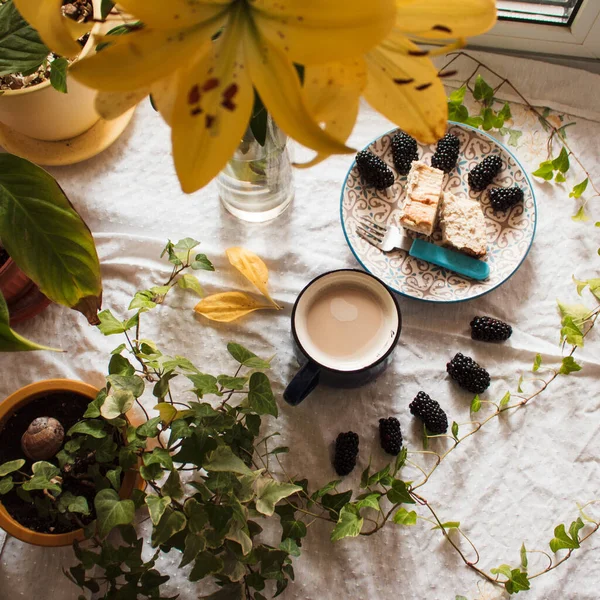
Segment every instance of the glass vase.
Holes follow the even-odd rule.
[[[294,198],[294,189],[292,169],[287,137],[269,116],[267,122],[265,144],[260,144],[249,127],[234,155],[217,179],[219,194],[223,206],[232,214],[242,220],[253,222],[264,222],[275,218],[286,210]]]

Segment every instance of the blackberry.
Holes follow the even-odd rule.
[[[391,144],[393,159],[394,164],[398,172],[402,175],[406,175],[410,172],[412,162],[418,160],[417,141],[413,138],[404,132],[400,132],[393,137]]]
[[[431,162],[431,166],[441,170],[446,173],[449,173],[456,165],[459,155],[459,150],[460,144],[459,140],[455,135],[448,133],[437,143],[436,151],[432,157]]]
[[[394,175],[390,168],[378,157],[369,151],[365,150],[360,152],[356,156],[356,164],[363,179],[370,185],[380,190],[386,189],[394,184]]]
[[[348,474],[355,468],[357,459],[359,446],[359,438],[357,434],[351,431],[344,433],[340,433],[337,438],[335,444],[335,452],[333,465],[338,475],[343,476]]]
[[[379,419],[379,430],[381,446],[386,453],[393,455],[398,455],[402,446],[402,437],[400,424],[397,418],[393,417],[390,417],[386,419]]]
[[[491,184],[493,180],[500,171],[502,167],[502,161],[499,155],[492,155],[487,157],[470,171],[468,175],[468,181],[470,188],[476,191],[481,191]]]
[[[453,359],[447,365],[447,371],[453,380],[455,380],[460,386],[469,391],[476,394],[481,394],[490,386],[490,377],[488,372],[477,364],[472,358],[464,356],[462,353],[457,353]]]
[[[417,417],[422,421],[429,432],[435,435],[446,433],[448,428],[448,420],[446,414],[441,408],[438,402],[432,399],[429,395],[422,391],[420,391],[409,406],[411,414]]]
[[[516,186],[509,188],[502,188],[496,187],[489,190],[490,205],[494,211],[505,211],[520,202],[524,201],[524,193],[522,189]]]
[[[499,320],[485,316],[480,317],[476,316],[470,323],[472,339],[482,341],[494,342],[499,341],[506,341],[512,334],[512,329],[510,325]]]

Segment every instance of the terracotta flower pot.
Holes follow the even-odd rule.
[[[79,381],[64,379],[50,379],[31,384],[20,389],[0,403],[0,441],[2,428],[14,413],[36,398],[50,392],[72,392],[88,398],[92,401],[96,396],[99,390],[93,386]],[[36,532],[25,527],[12,518],[0,501],[0,527],[12,536],[20,540],[34,545],[50,547],[69,546],[74,540],[81,541],[85,538],[83,529],[78,529],[71,532],[60,534],[48,534]],[[144,483],[137,471],[129,471],[124,474],[123,482],[120,491],[120,497],[124,499],[130,497],[134,489],[141,489]],[[135,417],[128,414],[129,421],[134,421]]]
[[[10,259],[0,267],[0,291],[9,305],[14,303],[24,296],[29,290],[33,286],[33,282],[19,269],[14,261]]]

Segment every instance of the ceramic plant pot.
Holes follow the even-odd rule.
[[[9,305],[15,303],[27,293],[33,285],[32,281],[19,269],[14,261],[10,259],[0,267],[0,291]]]
[[[38,382],[24,387],[14,393],[0,403],[0,441],[4,425],[13,414],[33,400],[39,397],[52,392],[70,392],[86,397],[91,401],[96,398],[99,390],[93,386],[79,381],[64,379],[52,379]],[[12,518],[0,502],[0,527],[13,537],[33,545],[51,547],[59,547],[71,545],[75,540],[81,541],[85,538],[83,528],[62,534],[53,534],[41,533],[28,529]],[[137,471],[129,471],[125,473],[119,495],[123,499],[130,497],[134,489],[141,489],[144,483]],[[128,414],[129,421],[135,421],[134,416]]]
[[[12,129],[35,139],[47,141],[55,141],[73,138],[89,130],[100,118],[94,107],[97,91],[87,87],[67,75],[67,94],[59,92],[52,87],[49,80],[28,88],[17,90],[5,90],[0,97],[0,121]],[[79,56],[80,59],[95,51],[96,39],[94,33],[98,30],[94,28]]]

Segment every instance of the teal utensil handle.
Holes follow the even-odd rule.
[[[432,263],[476,280],[485,280],[489,275],[490,269],[487,263],[448,249],[433,244],[420,239],[415,239],[409,251],[410,256]]]

